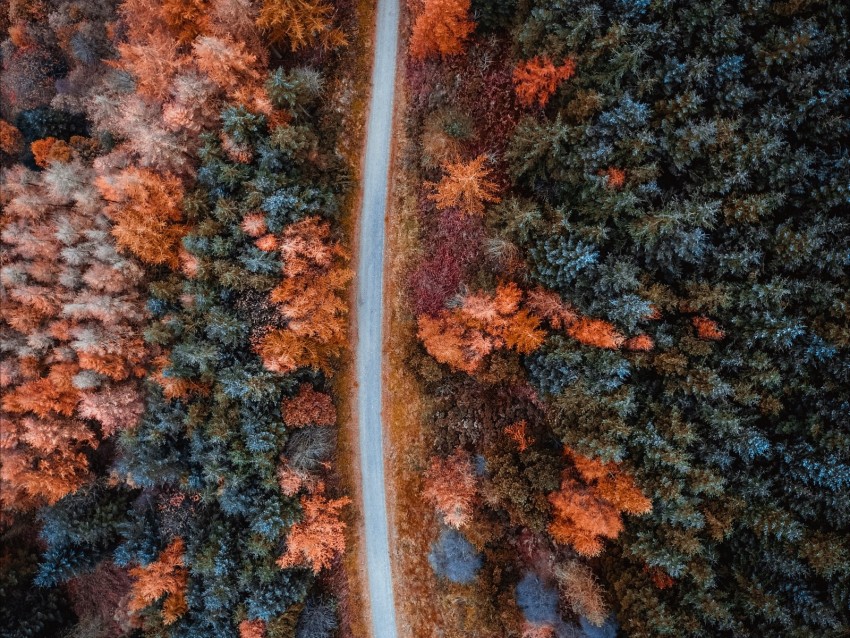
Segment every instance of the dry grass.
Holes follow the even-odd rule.
[[[356,377],[353,350],[349,348],[339,366],[340,371],[333,379],[338,415],[338,460],[336,467],[340,490],[350,496],[355,505],[348,507],[344,517],[347,525],[347,550],[343,556],[341,568],[334,579],[333,585],[338,597],[342,622],[340,638],[364,638],[369,635],[369,612],[364,554],[365,550],[362,514],[357,504],[362,503],[360,476],[358,431],[355,410]],[[350,24],[349,45],[344,52],[333,91],[335,108],[342,116],[342,124],[336,151],[346,160],[353,183],[359,184],[361,177],[372,59],[372,47],[375,17],[375,4],[369,0],[356,0]],[[361,202],[360,187],[352,189],[342,203],[341,232],[352,253],[356,254],[356,232]],[[349,292],[351,344],[356,337],[356,328],[354,289],[351,285]]]

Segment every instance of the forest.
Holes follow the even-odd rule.
[[[380,105],[395,115],[385,230],[383,408],[387,506],[397,628],[372,628],[406,638],[845,638],[850,634],[850,5],[844,0],[411,0],[401,4],[395,103]],[[368,594],[356,437],[354,365],[358,211],[376,14],[392,0],[8,0],[0,15],[0,638],[367,638]]]
[[[348,45],[358,28],[355,5],[314,0],[14,0],[3,7],[1,147],[2,151],[2,410],[0,635],[15,638],[209,637],[268,638],[326,638],[352,635],[350,583],[343,562],[352,508],[346,481],[337,464],[338,414],[333,379],[347,350],[349,254],[344,224],[353,171],[339,135],[352,120],[346,113],[345,65],[359,49]]]
[[[410,336],[396,347],[422,395],[422,448],[405,461],[423,495],[419,503],[408,503],[407,582],[430,602],[407,609],[422,636],[436,625],[443,636],[544,638],[603,637],[807,638],[848,636],[850,626],[850,218],[850,4],[836,0],[634,0],[412,0],[403,77],[405,150],[400,163],[409,187],[398,198],[413,244],[398,323]]]

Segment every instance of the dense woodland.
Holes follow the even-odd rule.
[[[348,585],[339,561],[346,545],[346,498],[335,464],[337,414],[330,381],[346,348],[348,255],[340,223],[350,172],[336,145],[343,121],[327,86],[338,71],[353,8],[314,1],[254,0],[12,0],[2,16],[2,303],[2,430],[0,594],[0,636],[54,638],[166,637],[315,638],[350,635],[343,603]]]
[[[405,81],[408,172],[416,179],[421,256],[406,285],[417,338],[407,354],[428,400],[422,423],[432,456],[421,459],[424,498],[437,514],[429,551],[446,635],[552,637],[836,638],[850,634],[850,83],[850,5],[839,0],[806,1],[640,0],[426,0],[412,3]]]

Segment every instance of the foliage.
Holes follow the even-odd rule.
[[[472,544],[458,531],[453,528],[443,528],[438,538],[433,545],[428,557],[431,566],[436,574],[452,582],[464,584],[470,583],[475,579],[476,575],[482,564],[482,560]]]
[[[257,25],[268,33],[270,39],[275,42],[288,42],[293,52],[317,42],[327,49],[347,44],[343,31],[332,27],[333,6],[320,0],[264,0],[257,19]]]
[[[410,38],[410,53],[417,58],[423,58],[435,55],[446,56],[462,53],[465,41],[475,28],[475,24],[469,18],[470,0],[424,0],[424,5],[414,21]]]
[[[436,457],[431,460],[431,465],[424,478],[423,497],[433,504],[436,510],[442,514],[444,522],[451,527],[460,528],[470,521],[475,497],[477,491],[472,462],[468,453],[458,449],[452,456],[445,459]]]
[[[558,68],[547,58],[538,56],[517,65],[513,73],[513,79],[518,100],[525,106],[530,106],[536,102],[539,106],[544,107],[561,82],[570,79],[575,73],[575,63],[570,59],[565,60]]]
[[[496,194],[497,188],[496,184],[488,180],[489,170],[483,166],[487,159],[486,155],[481,155],[468,162],[448,162],[442,166],[446,176],[438,183],[429,185],[436,191],[431,195],[439,210],[457,206],[464,214],[474,215],[483,215],[485,202],[496,202],[501,201]]]

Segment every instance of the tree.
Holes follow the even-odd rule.
[[[496,194],[498,187],[494,182],[488,180],[490,170],[484,166],[488,158],[484,155],[480,155],[468,162],[461,161],[443,164],[443,169],[446,174],[439,183],[428,183],[427,186],[435,191],[430,197],[436,204],[438,209],[456,207],[466,214],[473,215],[483,215],[485,202],[499,202],[500,198]]]
[[[287,536],[287,550],[277,561],[278,567],[286,568],[298,565],[306,565],[316,574],[330,567],[334,559],[345,550],[345,539],[344,532],[347,524],[340,520],[340,510],[351,502],[347,497],[331,500],[320,493],[301,497],[301,505],[303,513],[302,521],[293,525]]]
[[[128,250],[144,262],[153,265],[165,264],[172,268],[179,267],[179,249],[180,241],[187,230],[180,205],[183,195],[183,189],[178,179],[170,175],[160,176],[149,170],[130,168],[119,173],[98,178],[97,185],[106,200],[110,202],[106,210],[114,224],[112,232],[119,246]]]
[[[132,585],[129,606],[131,611],[138,612],[163,598],[162,612],[163,624],[170,625],[187,611],[186,590],[188,582],[188,572],[184,563],[185,544],[182,539],[176,538],[160,553],[157,559],[147,565],[131,568],[130,575],[135,579]]]
[[[467,295],[459,308],[452,311],[441,311],[436,318],[422,314],[418,319],[418,336],[427,350],[436,360],[469,373],[476,371],[486,356],[498,348],[508,348],[524,354],[534,351],[543,342],[543,332],[538,329],[539,321],[536,317],[520,307],[522,292],[515,283],[499,285],[492,296],[480,293]]]
[[[201,34],[209,31],[210,27],[209,2],[205,0],[166,0],[158,7],[163,20],[179,44],[184,44],[190,43]]]
[[[468,453],[458,448],[449,458],[432,457],[429,471],[424,475],[423,497],[435,507],[441,514],[445,523],[450,526],[459,529],[470,522],[477,490],[472,462]]]
[[[347,254],[338,242],[332,240],[330,225],[316,217],[309,217],[286,228],[274,248],[279,251],[283,262],[283,280],[268,296],[287,323],[285,328],[266,331],[256,338],[255,347],[269,370],[282,373],[290,372],[300,367],[309,367],[330,372],[332,360],[340,355],[345,344],[347,305],[343,295],[352,274],[346,267]]]
[[[239,638],[265,638],[266,634],[266,623],[261,620],[243,620],[239,625]]]
[[[282,415],[284,422],[287,426],[296,428],[310,425],[323,426],[332,426],[336,424],[337,416],[336,408],[330,395],[314,390],[310,384],[301,384],[297,395],[284,401],[282,405]]]
[[[638,515],[651,512],[651,503],[635,485],[630,477],[617,468],[616,464],[603,462],[580,455],[569,449],[565,451],[581,481],[571,478],[569,470],[565,471],[560,491],[548,495],[553,509],[553,518],[548,530],[556,542],[570,545],[581,555],[590,557],[598,555],[602,550],[602,538],[616,538],[623,529],[621,512]]]
[[[428,557],[429,563],[437,575],[455,583],[466,584],[471,583],[475,578],[482,565],[482,558],[473,545],[464,537],[462,533],[453,528],[443,528],[433,545]]]
[[[527,421],[523,419],[507,426],[504,429],[505,434],[515,442],[519,452],[524,452],[534,443],[534,439],[528,434],[528,425]]]
[[[463,53],[465,41],[475,29],[475,23],[469,19],[470,0],[424,0],[424,6],[414,21],[410,38],[410,51],[413,56],[421,59],[438,54],[443,57]]]
[[[575,74],[576,68],[575,60],[568,58],[557,68],[549,58],[538,56],[521,63],[516,66],[513,73],[513,80],[517,97],[522,105],[529,106],[537,102],[540,107],[544,107],[551,96],[562,82],[568,80]]]
[[[293,52],[318,42],[325,48],[333,48],[346,45],[346,38],[342,31],[332,26],[333,6],[319,0],[264,0],[257,19],[257,26],[268,34],[271,41],[281,43],[288,42]]]
[[[561,596],[577,616],[585,618],[592,624],[598,627],[602,626],[608,617],[608,611],[602,590],[592,570],[586,565],[577,560],[568,560],[556,566],[555,575]]]

